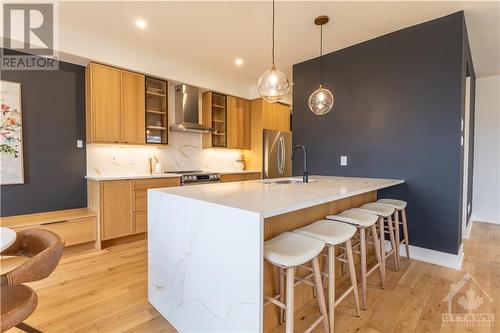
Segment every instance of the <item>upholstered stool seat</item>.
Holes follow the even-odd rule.
[[[325,333],[329,333],[328,315],[324,296],[318,257],[326,244],[318,239],[287,231],[269,240],[265,241],[264,246],[264,259],[271,264],[279,267],[279,294],[270,296],[264,294],[265,305],[271,303],[280,307],[281,311],[280,322],[285,321],[285,333],[294,333],[294,289],[296,284],[295,280],[302,282],[306,282],[315,288],[316,293],[321,315],[306,331],[310,332],[322,322]],[[311,275],[307,277],[296,277],[296,271],[297,266],[301,266],[312,261]],[[312,278],[313,282],[308,280]]]
[[[378,216],[374,214],[365,212],[366,211],[349,209],[349,210],[344,211],[339,214],[334,215],[330,215],[326,217],[329,220],[333,220],[351,224],[356,226],[365,227],[370,227],[375,224],[378,220]]]
[[[298,266],[307,262],[318,256],[325,246],[324,242],[314,238],[306,237],[290,232],[285,232],[265,242],[264,249],[264,258],[268,261],[282,267],[291,267]]]
[[[369,213],[375,214],[381,217],[387,218],[393,214],[395,209],[386,205],[385,205],[378,203],[368,203],[363,205],[358,208],[354,208],[351,210],[358,211],[363,211]]]
[[[378,270],[380,275],[380,281],[382,288],[385,286],[385,273],[383,270],[380,248],[380,243],[377,231],[376,224],[379,219],[378,215],[364,211],[360,209],[350,209],[335,215],[330,215],[325,218],[335,223],[331,224],[345,224],[356,226],[359,233],[359,243],[353,245],[353,249],[359,247],[359,251],[352,250],[354,253],[358,253],[360,256],[360,264],[362,291],[362,308],[367,309],[367,277],[376,270]],[[367,250],[366,252],[367,235],[366,230],[371,231],[371,239],[374,246],[377,260],[377,263],[367,271]]]
[[[359,308],[359,300],[356,277],[352,248],[351,239],[356,232],[356,228],[352,225],[341,223],[337,223],[327,220],[320,220],[308,225],[294,230],[293,232],[310,237],[318,239],[326,243],[328,251],[327,258],[327,270],[326,274],[328,278],[328,309],[330,328],[330,332],[334,332],[334,314],[335,308],[349,293],[353,293],[356,309],[356,315],[360,315]],[[335,261],[336,259],[348,265],[351,285],[340,297],[335,298]],[[340,248],[344,249],[345,259],[336,257],[335,248],[338,244]]]
[[[17,285],[8,285],[0,287],[2,316],[1,325],[1,330],[2,332],[15,326],[29,317],[36,309],[38,300],[37,295],[34,290],[27,286],[22,284]]]
[[[328,220],[321,220],[313,223],[307,226],[297,229],[292,232],[298,233],[319,239],[329,245],[338,245],[344,243],[352,238],[356,231],[355,227],[350,225],[338,223],[333,223]]]
[[[375,202],[377,203],[387,205],[393,207],[394,209],[401,210],[405,209],[407,205],[407,202],[402,200],[392,199],[380,199]]]

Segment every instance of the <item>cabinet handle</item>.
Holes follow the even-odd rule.
[[[67,220],[63,220],[62,221],[58,221],[50,222],[42,223],[39,225],[50,225],[63,223],[68,222]]]

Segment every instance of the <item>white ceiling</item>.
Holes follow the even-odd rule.
[[[271,1],[248,2],[244,1],[214,2],[169,1],[165,2],[61,2],[59,8],[60,13],[59,28],[61,50],[70,53],[209,88],[247,97],[255,97],[255,84],[260,74],[270,66],[271,31]],[[319,30],[313,23],[314,16],[324,14],[330,16],[331,21],[324,29],[324,54],[394,31],[461,10],[465,10],[474,64],[478,77],[500,75],[500,2],[431,2],[384,2],[322,1],[318,2],[300,1],[279,1],[276,5],[276,65],[290,76],[293,64],[318,56],[319,50]],[[147,29],[139,30],[133,22],[137,17],[147,21]],[[244,66],[236,67],[233,61],[239,57],[244,60]]]

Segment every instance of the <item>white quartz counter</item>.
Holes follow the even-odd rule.
[[[361,194],[404,183],[403,180],[323,176],[310,176],[310,183],[280,184],[267,184],[262,180],[216,184],[211,184],[196,186],[158,189],[152,190],[174,195],[258,213],[264,218],[281,214]]]
[[[163,173],[161,174],[136,174],[114,175],[87,175],[85,178],[89,180],[98,181],[120,180],[131,179],[137,179],[160,178],[178,178],[182,176],[180,174],[170,173]],[[239,171],[237,170],[232,170],[228,171],[207,171],[210,172],[214,172],[222,174],[234,174],[255,173],[260,173],[260,171],[246,170]]]

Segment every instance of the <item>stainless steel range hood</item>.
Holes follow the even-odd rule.
[[[212,128],[202,125],[199,116],[199,88],[183,84],[182,84],[175,87],[175,124],[170,127],[171,130],[195,133],[209,133],[214,131]]]

